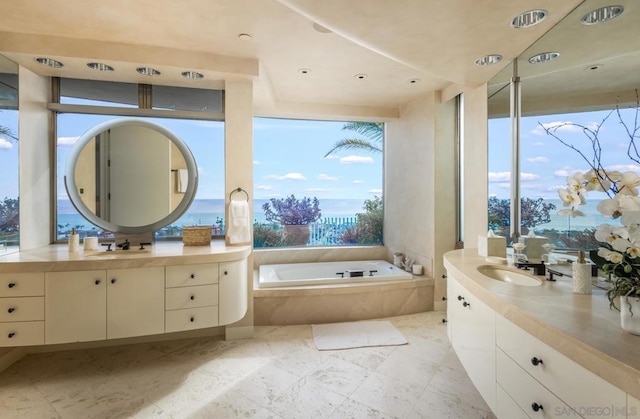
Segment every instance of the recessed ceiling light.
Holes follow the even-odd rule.
[[[495,64],[501,61],[502,60],[502,56],[498,54],[489,54],[491,55],[482,56],[475,60],[475,64],[478,65],[482,66]]]
[[[311,70],[306,68],[301,68],[303,69],[299,69],[298,72],[299,73],[304,75],[312,73],[311,72]]]
[[[35,60],[42,65],[53,68],[61,68],[65,65],[62,62],[52,59],[44,57],[36,57]]]
[[[353,77],[361,80],[364,79],[365,79],[369,76],[366,74],[360,73],[362,74],[357,74]]]
[[[113,72],[114,68],[111,66],[103,63],[95,62],[89,62],[91,63],[87,63],[87,67],[94,70],[106,72]]]
[[[616,5],[614,6],[606,6],[592,11],[583,16],[580,22],[585,25],[593,25],[605,22],[613,19],[619,16],[624,10],[623,6]]]
[[[238,36],[239,39],[244,41],[251,40],[252,38],[252,36],[248,34],[244,33],[240,34]]]
[[[313,27],[316,31],[324,34],[333,32],[331,30],[317,23],[313,23]]]
[[[541,53],[533,56],[529,58],[529,62],[532,64],[536,64],[548,62],[554,60],[559,57],[560,53],[556,52],[544,52],[546,53]]]
[[[157,76],[162,74],[157,70],[153,68],[149,67],[139,67],[135,70],[139,73],[148,76]]]
[[[525,12],[513,18],[511,22],[511,27],[516,28],[527,28],[535,25],[541,22],[545,19],[547,15],[547,10],[537,9]]]
[[[201,73],[193,71],[185,71],[181,73],[182,76],[188,79],[192,79],[197,80],[205,78],[203,77],[205,76]]]

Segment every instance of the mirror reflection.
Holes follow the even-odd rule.
[[[197,178],[195,162],[188,148],[178,137],[159,125],[143,120],[126,118],[109,121],[100,124],[83,134],[70,153],[65,173],[65,186],[72,202],[78,211],[92,223],[109,231],[125,233],[140,233],[156,230],[176,220],[189,206],[195,193]]]

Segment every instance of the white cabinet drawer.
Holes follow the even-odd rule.
[[[19,346],[38,345],[44,344],[44,321],[35,321],[33,322],[22,322],[0,323],[0,346],[3,347]]]
[[[211,306],[209,307],[191,308],[187,309],[167,311],[165,314],[165,332],[174,332],[218,326],[218,306]]]
[[[218,264],[215,263],[211,264],[184,265],[176,266],[166,266],[166,287],[169,288],[187,286],[211,284],[218,283]]]
[[[200,307],[218,305],[218,285],[202,285],[198,286],[183,287],[173,288],[169,288],[165,290],[165,309],[168,310],[185,309],[183,308]]]
[[[497,349],[497,383],[520,408],[523,411],[532,418],[578,418],[577,413],[564,403],[519,366],[501,350]]]
[[[496,344],[501,349],[522,368],[574,409],[586,417],[590,417],[588,412],[599,412],[601,408],[613,406],[626,406],[626,393],[576,363],[556,350],[535,338],[502,316],[496,315]]]
[[[496,393],[496,407],[495,414],[498,419],[529,419],[529,417],[517,404],[498,383]]]
[[[0,322],[14,322],[31,321],[44,320],[44,297],[18,297],[12,298],[8,297],[6,298],[0,298]]]
[[[38,272],[36,273],[0,273],[0,297],[27,296],[40,296],[44,295],[44,272]]]

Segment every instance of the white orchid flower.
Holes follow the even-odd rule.
[[[571,209],[572,210],[566,209],[562,209],[557,212],[557,215],[562,216],[570,216],[574,217],[579,216],[586,216],[585,213],[579,210]]]
[[[611,182],[607,174],[604,170],[598,170],[597,173],[594,169],[590,169],[584,176],[586,184],[585,190],[590,191],[599,191],[604,192],[610,189],[612,183]]]
[[[632,171],[628,171],[623,173],[621,178],[619,182],[617,183],[618,191],[628,195],[638,196],[638,191],[637,187],[640,186],[640,176],[636,173]]]
[[[627,249],[627,254],[628,254],[630,258],[634,259],[639,257],[640,255],[640,247],[633,245]]]
[[[585,179],[583,174],[579,172],[576,172],[573,177],[569,176],[566,178],[568,189],[572,191],[581,195],[586,194],[585,183]]]
[[[640,211],[640,197],[631,195],[619,194],[615,196],[619,199],[620,203],[619,205],[621,212],[625,213],[627,212]]]
[[[558,194],[563,203],[564,207],[573,207],[584,204],[585,200],[583,196],[571,188],[565,189],[559,189]]]
[[[621,238],[627,240],[629,239],[629,234],[627,230],[623,227],[610,225],[611,224],[603,224],[598,226],[594,235],[595,239],[601,242],[605,242],[611,245],[618,239]]]
[[[627,252],[629,248],[633,247],[632,243],[627,239],[620,238],[616,238],[611,244],[612,248],[616,251],[621,253],[625,253]]]
[[[620,263],[624,260],[623,255],[617,252],[604,248],[600,247],[598,251],[598,255],[606,260],[618,264],[616,263]]]

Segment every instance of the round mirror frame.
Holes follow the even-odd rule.
[[[133,118],[119,118],[98,124],[84,133],[73,146],[66,163],[64,179],[64,184],[72,204],[80,214],[93,224],[109,232],[128,234],[138,234],[156,231],[176,221],[190,206],[195,196],[198,181],[197,166],[194,158],[190,150],[182,140],[166,128],[158,124],[144,120]],[[173,211],[163,218],[150,224],[141,226],[121,226],[105,220],[97,216],[84,204],[76,187],[75,168],[77,160],[84,147],[88,143],[96,136],[106,130],[127,125],[146,127],[162,134],[172,141],[184,157],[188,174],[188,181],[186,191],[183,198]]]

